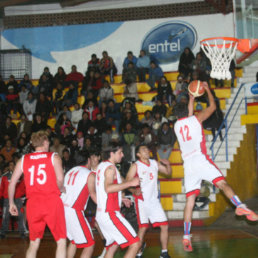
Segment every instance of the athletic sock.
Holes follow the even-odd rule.
[[[166,249],[163,250],[161,250],[161,253],[165,253],[169,251]]]
[[[233,204],[234,205],[237,207],[242,204],[241,200],[237,197],[239,196],[234,195],[236,196],[233,196],[230,200]]]
[[[184,235],[190,235],[191,226],[191,222],[184,222]]]

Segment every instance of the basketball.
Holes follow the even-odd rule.
[[[198,97],[203,95],[205,91],[204,84],[204,83],[198,80],[195,80],[193,81],[189,84],[188,89],[189,93],[195,97]]]

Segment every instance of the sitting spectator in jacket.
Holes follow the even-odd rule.
[[[67,77],[63,67],[59,66],[57,72],[54,77],[54,81],[55,85],[60,84],[63,86],[64,86],[66,78]]]
[[[7,109],[7,114],[10,114],[11,112],[11,110],[13,110],[13,114],[15,117],[16,119],[17,115],[17,111],[19,111],[19,96],[16,92],[15,94],[14,88],[11,84],[9,87],[8,85],[8,92],[6,96],[5,95],[7,106],[6,111]]]
[[[166,116],[167,108],[165,104],[160,101],[162,100],[157,99],[155,104],[152,109],[152,113],[154,114],[158,112],[163,116]]]
[[[91,90],[94,95],[95,98],[97,98],[99,94],[100,89],[103,87],[103,75],[101,75],[101,73],[97,71],[96,71],[94,75],[94,80],[92,85],[92,89]]]
[[[68,107],[72,106],[76,103],[77,103],[78,92],[77,87],[74,85],[75,84],[70,82],[69,85],[69,89],[65,94],[63,98],[63,105],[67,105]]]
[[[100,61],[96,54],[92,54],[91,56],[91,60],[88,61],[88,67],[87,71],[100,71]]]
[[[138,101],[139,97],[138,99],[138,92],[137,85],[134,81],[134,83],[126,84],[124,89],[124,93],[123,94],[126,99],[131,99],[133,102]]]
[[[111,141],[112,137],[112,127],[111,125],[107,125],[106,129],[102,132],[101,136],[102,142],[101,141],[102,148],[104,148],[108,147]]]
[[[127,69],[130,63],[131,63],[135,64],[133,65],[136,66],[137,60],[138,59],[134,56],[132,51],[128,51],[127,53],[127,57],[124,59],[123,66],[124,70],[126,67]]]
[[[17,125],[17,132],[18,138],[21,134],[21,133],[25,131],[29,136],[31,134],[31,130],[32,122],[28,120],[25,114],[22,114],[20,118],[20,121]]]
[[[108,124],[112,126],[115,126],[117,132],[119,131],[120,121],[120,109],[119,104],[115,103],[115,101],[113,100],[109,100],[108,105],[106,112],[106,119]]]
[[[0,151],[0,155],[1,153],[4,157],[6,162],[10,162],[12,159],[12,155],[16,152],[16,148],[13,145],[11,140],[9,139],[7,140],[6,141],[6,142],[4,146]]]
[[[7,90],[9,86],[13,86],[14,92],[16,94],[18,94],[19,90],[18,83],[15,78],[14,75],[10,75],[9,79],[6,85],[7,86]]]
[[[87,130],[86,138],[89,138],[90,139],[92,144],[94,144],[95,147],[100,148],[101,146],[101,135],[96,128],[94,124],[92,124],[89,128],[88,132]]]
[[[65,146],[64,145],[60,143],[60,138],[57,136],[56,135],[53,139],[53,143],[50,147],[50,151],[53,152],[59,153],[58,154],[62,159],[63,155],[63,151],[65,148]]]
[[[79,84],[78,83],[83,81],[84,77],[83,74],[77,71],[77,67],[76,65],[72,65],[71,70],[71,71],[67,76],[65,80],[67,82],[69,83],[72,82]]]
[[[168,103],[170,106],[172,103],[172,101],[175,101],[175,96],[172,91],[172,88],[170,82],[166,79],[165,75],[164,77],[163,75],[159,81],[158,86],[158,93],[157,98],[163,103]]]
[[[55,125],[55,133],[56,131],[57,135],[59,135],[64,133],[64,129],[67,127],[69,127],[72,132],[73,126],[72,128],[72,124],[70,120],[67,116],[66,113],[63,113],[58,119]]]
[[[108,55],[107,51],[103,51],[102,54],[102,59],[100,61],[100,72],[104,75],[109,75],[110,77],[110,82],[113,83],[114,81],[114,75],[116,75],[117,71],[117,69],[112,58]]]
[[[89,128],[92,124],[93,123],[89,118],[89,116],[87,112],[85,110],[82,115],[82,119],[80,120],[78,124],[77,131],[79,131],[83,132],[83,133],[85,137]]]
[[[50,102],[47,98],[44,93],[40,93],[38,100],[36,104],[36,113],[40,114],[45,121],[47,121],[49,117],[50,113],[52,110],[52,106]]]
[[[48,82],[49,81],[52,85],[53,81],[53,76],[50,72],[49,68],[47,67],[45,67],[43,71],[43,72],[40,77],[39,82],[40,84],[42,82],[43,76],[46,76]]]
[[[74,108],[74,109],[71,113],[71,118],[72,126],[77,129],[79,121],[82,119],[83,109],[81,108],[79,103],[75,103]]]
[[[157,135],[159,129],[164,122],[168,122],[167,118],[161,114],[161,113],[157,111],[157,112],[154,113],[153,121],[152,126],[152,130],[155,135]]]
[[[127,110],[121,120],[120,128],[120,132],[126,129],[125,128],[125,127],[127,123],[130,123],[136,131],[139,125],[138,118],[134,116],[133,115],[131,110]]]
[[[15,124],[15,123],[12,122],[12,118],[9,116],[7,116],[4,123],[1,124],[1,132],[0,130],[1,137],[2,137],[7,135],[10,139],[15,140],[17,137],[17,128]]]
[[[198,73],[199,77],[200,80],[203,81],[207,81],[208,78],[206,72],[207,64],[205,59],[202,55],[200,51],[199,53],[197,53],[196,57],[192,62],[192,70]]]
[[[135,147],[138,141],[138,138],[137,131],[130,122],[127,122],[124,129],[121,134],[121,142],[123,146],[124,160],[129,162],[134,161],[135,161],[135,154],[134,156],[135,151]]]
[[[139,79],[140,82],[145,82],[146,80],[146,75],[149,71],[150,63],[150,58],[147,56],[145,51],[141,49],[139,57],[137,60],[136,67],[137,65],[137,72]]]
[[[101,113],[97,113],[96,118],[94,121],[94,125],[96,129],[97,129],[99,134],[103,134],[101,133],[105,131],[107,127],[107,123],[105,118],[102,117]]]
[[[192,71],[192,63],[195,58],[194,55],[189,47],[187,47],[183,50],[185,51],[180,55],[179,65],[178,69],[179,73],[184,75],[184,77],[188,76]]]
[[[144,116],[141,121],[141,124],[146,124],[150,127],[151,127],[153,122],[153,118],[152,111],[148,110],[144,112]]]
[[[62,116],[63,113],[65,113],[68,119],[71,120],[71,112],[68,106],[66,105],[64,105],[57,115],[56,118],[57,121],[61,115]]]
[[[56,114],[58,114],[62,108],[63,102],[64,92],[62,84],[59,81],[56,86],[56,90],[54,91],[53,92],[53,102],[52,100],[54,112]]]
[[[63,159],[62,157],[62,162],[64,173],[66,173],[77,164],[71,155],[69,149],[67,148],[66,147],[63,151],[62,155]]]
[[[45,96],[51,99],[52,99],[52,97],[53,85],[51,80],[49,80],[45,74],[43,74],[41,80],[39,82],[38,87],[33,89],[35,92],[35,90],[37,91],[37,95],[41,93],[45,94]]]
[[[82,107],[84,110],[87,105],[89,101],[93,101],[95,106],[99,105],[98,104],[97,97],[95,97],[92,91],[88,91],[86,96],[85,98],[84,105],[83,103]]]
[[[32,89],[32,87],[34,87],[29,77],[29,74],[25,73],[27,74],[24,74],[24,77],[21,81],[19,87],[20,88],[24,85],[28,91],[31,91]]]
[[[83,81],[81,92],[82,95],[85,96],[86,96],[88,92],[92,90],[93,86],[96,86],[95,73],[96,72],[92,70],[88,70],[90,71],[87,71],[86,75]]]
[[[95,106],[93,101],[91,99],[86,106],[84,110],[84,111],[88,113],[88,116],[91,121],[95,121],[96,119],[96,117],[99,112],[99,110],[97,106]]]
[[[138,115],[135,105],[134,101],[131,101],[133,100],[126,98],[128,99],[124,99],[121,105],[121,110],[122,118],[124,118],[127,111],[131,112],[133,117],[133,118],[138,119]]]
[[[157,160],[157,147],[156,149],[157,143],[157,139],[156,135],[152,132],[152,129],[147,125],[149,124],[143,124],[142,128],[139,133],[138,136],[139,144],[146,144],[151,151],[153,156],[153,158]]]
[[[19,102],[21,106],[23,105],[27,98],[29,92],[24,84],[23,86],[22,84],[21,89],[21,90],[18,95],[19,95]]]
[[[164,122],[161,126],[158,131],[157,138],[157,142],[158,146],[157,149],[159,156],[160,159],[166,159],[168,160],[172,151],[174,144],[176,140],[176,136],[174,130],[170,127],[168,122]]]
[[[155,83],[160,80],[163,75],[163,71],[162,70],[156,63],[152,61],[151,63],[150,61],[149,75],[149,79],[147,81],[148,85],[152,88],[149,90],[154,90],[155,88]]]
[[[34,116],[34,117],[32,125],[32,132],[36,132],[42,130],[46,130],[47,128],[46,120],[43,119],[41,115],[36,113]]]
[[[130,62],[126,68],[123,68],[122,75],[122,83],[128,84],[135,83],[137,80],[137,70],[136,65],[132,62]]]
[[[63,134],[61,134],[60,139],[61,144],[65,145],[68,149],[70,147],[73,137],[72,133],[71,132],[71,127],[67,127],[69,126],[65,127],[64,126]]]
[[[110,100],[110,99],[114,99],[114,91],[112,87],[110,85],[108,81],[104,80],[103,85],[104,86],[100,89],[99,94],[99,106],[102,104],[100,103],[104,101],[106,102]]]

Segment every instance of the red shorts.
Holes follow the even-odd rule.
[[[57,241],[62,238],[66,239],[66,226],[65,221],[64,208],[63,203],[59,196],[55,195],[49,196],[35,196],[31,198],[27,201],[27,217],[29,229],[30,240],[34,241],[38,238],[41,239],[44,233],[46,225],[48,226],[56,242]]]

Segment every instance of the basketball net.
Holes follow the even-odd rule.
[[[209,77],[221,80],[226,80],[224,79],[231,80],[231,74],[229,70],[230,64],[236,53],[237,48],[242,52],[248,52],[250,49],[250,40],[248,39],[239,40],[235,38],[223,37],[219,37],[215,38],[211,38],[205,39],[200,42],[202,49],[211,62],[212,69]]]

